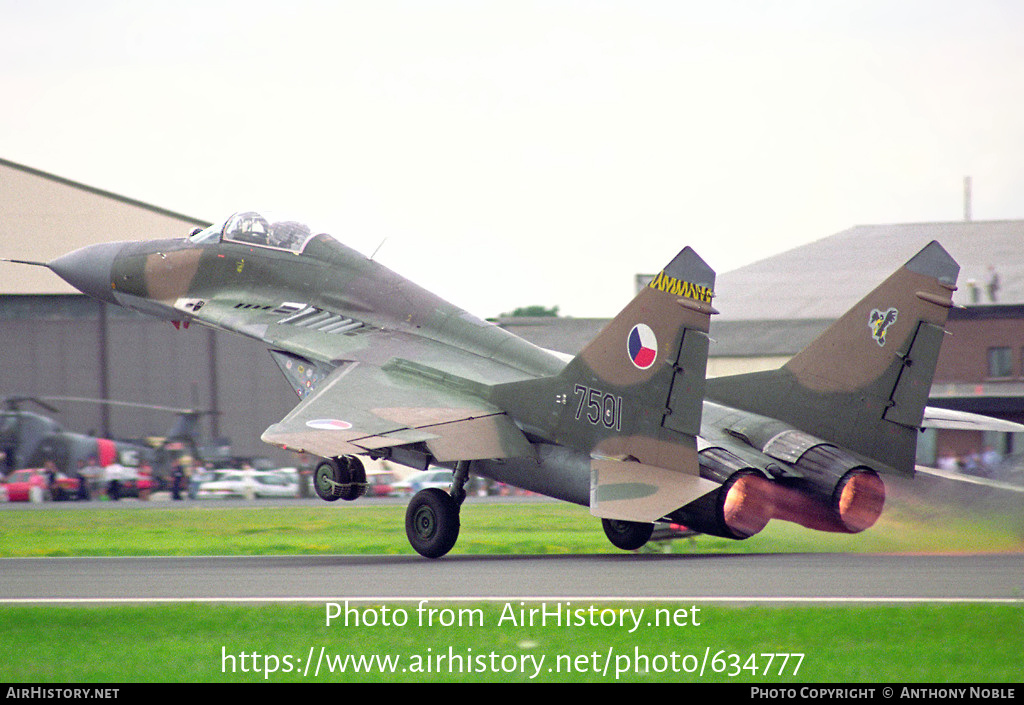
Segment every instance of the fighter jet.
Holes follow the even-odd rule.
[[[455,470],[451,490],[423,489],[411,499],[406,512],[406,534],[416,552],[433,559],[447,554],[457,542],[466,484],[471,473],[589,508],[615,546],[629,551],[643,546],[659,521],[734,540],[753,536],[772,519],[792,521],[817,530],[854,533],[872,526],[884,508],[883,473],[914,473],[915,447],[960,266],[934,241],[925,247],[780,370],[705,379],[716,273],[689,247],[684,248],[576,357],[569,358],[540,348],[441,299],[327,235],[299,223],[249,211],[178,239],[96,244],[60,257],[44,265],[89,296],[182,325],[198,323],[263,341],[301,401],[285,418],[266,429],[261,438],[274,446],[321,456],[313,483],[323,500],[356,500],[366,489],[361,457],[384,458],[419,470],[435,465]]]

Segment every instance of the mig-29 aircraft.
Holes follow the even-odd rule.
[[[335,239],[299,223],[245,211],[181,239],[95,244],[42,264],[87,295],[182,325],[196,322],[265,342],[301,400],[291,413],[262,433],[265,443],[322,456],[313,480],[316,492],[324,500],[356,499],[366,490],[361,455],[388,459],[420,470],[437,464],[455,469],[452,490],[424,489],[411,500],[406,513],[407,536],[417,552],[432,559],[446,554],[456,543],[469,473],[584,506],[601,519],[610,542],[627,551],[644,545],[657,522],[678,523],[698,532],[740,540],[757,533],[774,517],[823,531],[858,532],[872,526],[883,508],[885,490],[879,472],[913,475],[916,442],[960,266],[933,241],[779,370],[705,379],[715,273],[690,247],[685,248],[572,360],[540,348],[433,295]]]

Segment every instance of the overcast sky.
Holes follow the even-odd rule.
[[[0,0],[0,157],[197,217],[216,220],[242,209],[276,208],[328,226],[333,235],[368,254],[381,245],[379,261],[478,315],[489,317],[523,304],[557,305],[568,316],[610,316],[629,301],[635,272],[655,272],[689,244],[719,273],[863,223],[960,220],[964,175],[973,176],[975,219],[1024,218],[1024,3],[978,1],[607,1],[452,0],[73,2]]]

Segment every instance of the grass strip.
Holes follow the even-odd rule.
[[[373,504],[211,508],[195,503],[140,510],[97,508],[39,511],[4,511],[0,525],[0,557],[324,554],[412,554],[404,531],[404,506]],[[1019,528],[1006,520],[900,503],[888,509],[876,526],[858,535],[826,534],[783,522],[772,522],[761,534],[740,542],[705,536],[652,545],[647,550],[695,553],[795,552],[967,552],[1021,551],[1024,545]],[[600,523],[584,508],[562,503],[541,501],[534,503],[498,504],[467,503],[462,510],[462,533],[452,554],[552,554],[616,552],[604,536]]]

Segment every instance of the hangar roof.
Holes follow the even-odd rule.
[[[932,240],[937,240],[961,265],[955,302],[963,305],[989,302],[986,287],[994,267],[999,277],[998,302],[1024,302],[1024,258],[1021,253],[1024,236],[1024,220],[1006,220],[857,226],[831,236],[717,276],[714,306],[720,313],[716,320],[755,320],[836,319]],[[972,301],[972,282],[977,296]]]

